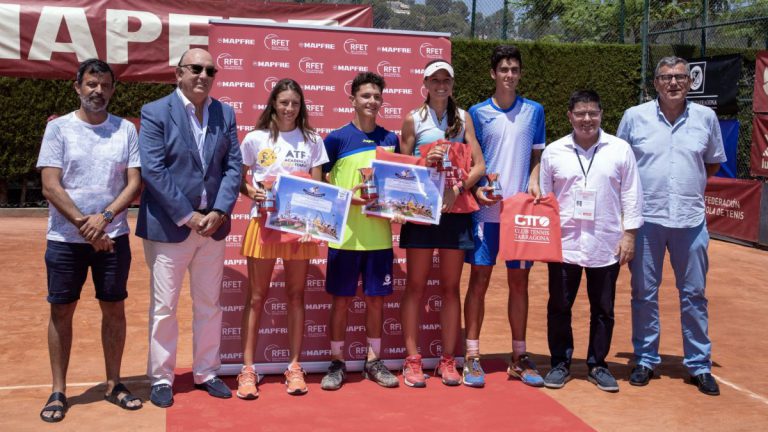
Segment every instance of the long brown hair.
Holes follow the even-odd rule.
[[[445,132],[445,138],[450,139],[456,137],[461,131],[463,127],[463,122],[460,116],[459,110],[452,95],[448,97],[447,110],[447,124],[448,126]],[[428,103],[429,105],[430,98],[429,93],[420,109],[422,113],[422,121],[426,120],[429,110]],[[425,68],[434,63],[439,62],[449,63],[446,60],[436,59],[426,64]]]
[[[270,131],[270,136],[273,142],[277,141],[279,133],[277,114],[275,106],[278,95],[283,91],[290,90],[298,94],[300,99],[300,105],[299,112],[295,121],[295,126],[299,128],[305,140],[310,141],[310,135],[316,131],[310,126],[304,97],[301,87],[295,80],[288,78],[284,78],[277,82],[273,88],[269,96],[266,108],[259,117],[256,127],[258,129]]]

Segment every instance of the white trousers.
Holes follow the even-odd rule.
[[[149,349],[147,374],[153,384],[173,384],[178,340],[178,324],[176,314],[180,292],[186,271],[190,273],[190,291],[193,307],[193,372],[194,382],[199,384],[216,376],[216,372],[220,367],[220,350],[222,311],[219,303],[225,251],[225,242],[201,236],[193,231],[186,240],[180,243],[167,243],[144,240],[143,244],[150,275],[149,340]]]

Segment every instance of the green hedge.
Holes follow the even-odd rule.
[[[543,104],[546,114],[547,139],[549,143],[571,131],[566,116],[568,96],[576,89],[590,88],[596,90],[603,100],[604,112],[603,127],[610,133],[615,132],[624,110],[637,103],[641,80],[640,75],[641,48],[636,45],[514,42],[523,52],[523,75],[519,90],[521,94]],[[67,113],[80,106],[73,94],[71,81],[59,81],[7,78],[0,78],[0,87],[4,108],[0,114],[0,181],[17,179],[33,172],[47,117],[52,113]],[[455,93],[461,107],[466,108],[490,96],[493,91],[493,82],[490,78],[490,54],[499,41],[453,40],[453,65],[457,72]],[[120,83],[110,105],[110,111],[121,116],[138,117],[142,104],[167,94],[172,87],[167,84]],[[754,63],[755,52],[745,53],[745,64]],[[685,47],[669,47],[680,54]],[[722,53],[709,50],[711,55]]]

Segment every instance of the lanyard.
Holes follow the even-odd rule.
[[[587,178],[590,171],[595,158],[597,150],[599,146],[599,142],[595,146],[592,157],[586,171],[585,170],[577,149],[574,146],[574,152],[576,155],[582,172],[584,176],[585,189],[587,186]]]

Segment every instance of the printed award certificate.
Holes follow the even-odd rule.
[[[402,215],[407,221],[434,224],[439,224],[440,219],[445,177],[434,169],[421,166],[378,160],[372,161],[373,177],[379,195],[377,201],[363,208],[364,214],[386,217],[390,217],[396,214]]]
[[[279,175],[275,186],[276,210],[268,214],[266,222],[266,227],[277,230],[302,235],[308,233],[314,238],[322,241],[339,242],[343,239],[347,216],[351,201],[352,193],[348,190],[325,183],[290,175]]]

